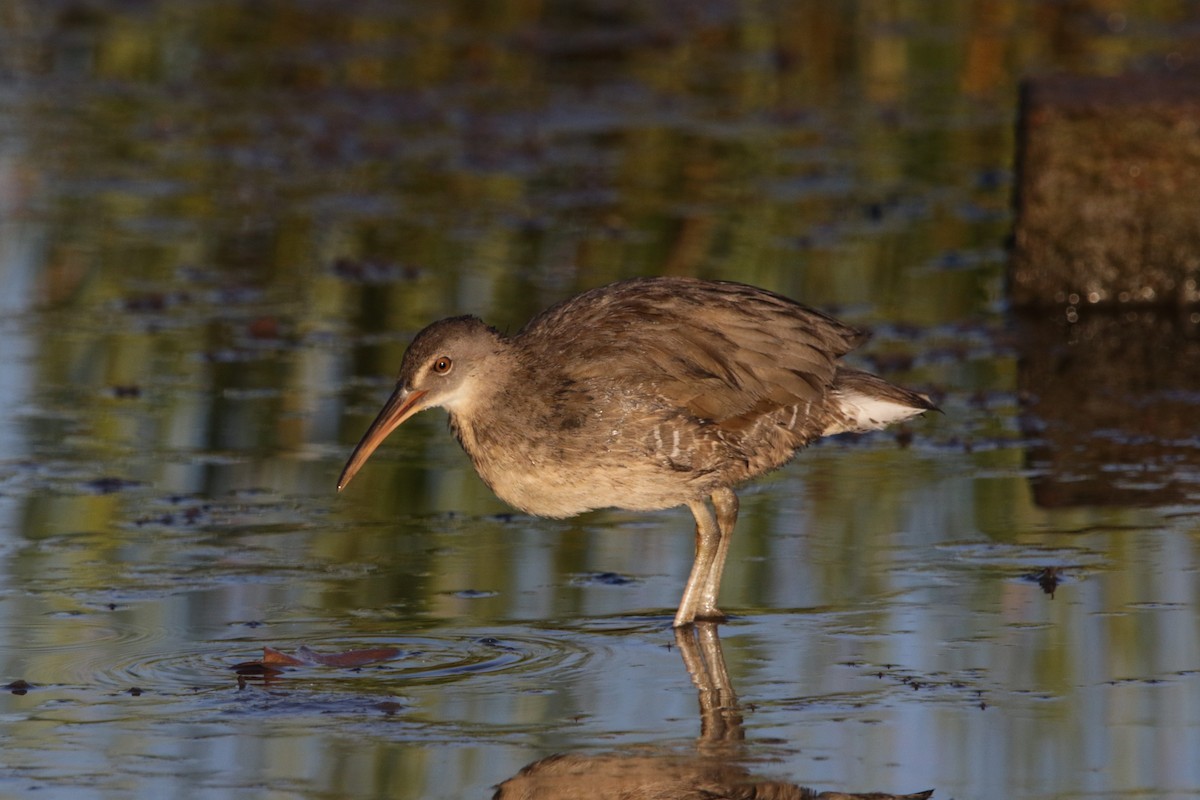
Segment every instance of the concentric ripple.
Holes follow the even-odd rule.
[[[551,672],[560,675],[583,666],[592,652],[574,638],[557,638],[526,630],[483,633],[384,636],[375,635],[323,638],[315,630],[309,639],[274,639],[269,629],[260,629],[262,638],[208,641],[176,641],[165,631],[98,631],[89,647],[58,652],[71,662],[59,679],[78,685],[99,685],[112,690],[169,693],[217,689],[238,683],[238,666],[261,660],[265,646],[308,662],[271,671],[273,681],[286,682],[292,677],[306,681],[385,681],[398,692],[411,685],[447,683],[493,676],[533,678]],[[362,651],[384,651],[384,657],[346,666],[329,666],[306,658],[306,654],[333,657]]]
[[[34,684],[54,683],[85,684],[92,682],[93,676],[104,671],[114,658],[127,653],[137,653],[158,648],[165,639],[163,631],[134,625],[113,615],[66,611],[46,614],[15,615],[1,621],[0,633],[14,657],[10,668],[23,669],[20,678]]]

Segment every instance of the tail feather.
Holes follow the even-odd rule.
[[[877,376],[863,371],[841,366],[836,373],[829,397],[832,417],[822,436],[848,432],[865,432],[880,429],[936,408],[928,396],[895,385]]]

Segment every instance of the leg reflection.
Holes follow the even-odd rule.
[[[788,782],[780,782],[752,774],[746,760],[742,713],[728,674],[716,622],[697,622],[674,629],[675,641],[698,695],[701,717],[701,733],[695,753],[689,754],[669,746],[657,748],[640,745],[614,751],[560,753],[535,761],[498,786],[493,800],[697,800],[925,800],[933,791],[912,794],[820,792]]]
[[[701,744],[714,744],[738,742],[744,740],[743,718],[733,686],[729,678],[719,637],[717,622],[697,622],[674,630],[676,642],[691,680],[697,689],[701,715]]]

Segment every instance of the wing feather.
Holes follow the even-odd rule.
[[[555,353],[567,379],[597,385],[609,381],[656,392],[664,401],[703,420],[719,423],[767,409],[823,400],[834,381],[838,359],[866,339],[865,333],[816,310],[764,290],[742,284],[682,278],[650,278],[625,281],[587,292],[552,308],[530,321],[517,336],[537,341],[536,351]]]

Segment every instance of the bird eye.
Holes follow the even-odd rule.
[[[448,373],[451,369],[453,364],[452,360],[448,357],[443,356],[436,359],[433,364],[433,369],[435,373],[443,375]]]

